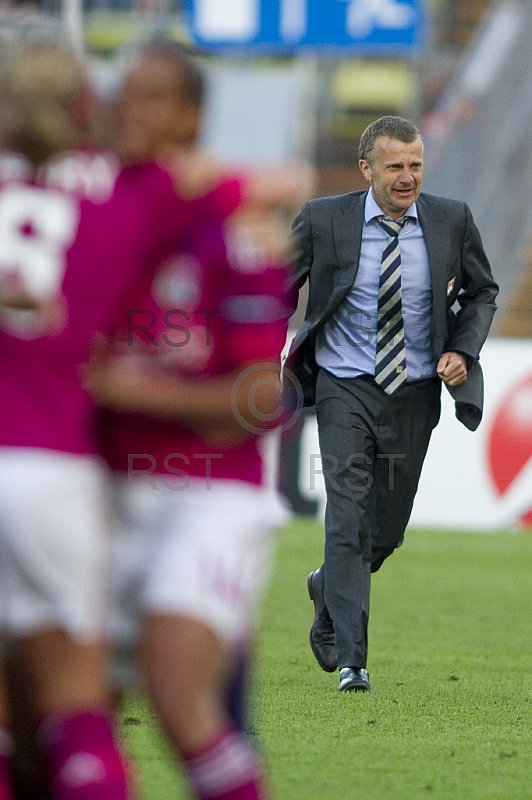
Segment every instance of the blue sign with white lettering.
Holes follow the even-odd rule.
[[[370,54],[404,54],[419,50],[425,42],[424,0],[190,0],[191,30],[194,41],[199,45],[211,49],[246,49],[268,51],[324,51],[338,49]]]

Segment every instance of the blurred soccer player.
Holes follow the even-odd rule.
[[[150,266],[162,259],[179,226],[179,207],[169,178],[162,170],[150,165],[120,170],[116,157],[87,148],[95,105],[82,67],[69,51],[56,44],[37,42],[12,48],[3,78],[3,136],[7,150],[0,155],[0,572],[2,591],[2,623],[38,743],[47,760],[53,800],[125,800],[128,791],[124,766],[115,739],[106,681],[107,532],[105,528],[104,471],[95,453],[93,404],[80,386],[79,368],[88,359],[95,332],[112,333],[116,313],[131,286]]]
[[[226,691],[234,661],[253,632],[256,605],[268,573],[272,528],[285,516],[275,497],[263,488],[259,435],[276,415],[279,391],[278,359],[286,333],[283,288],[285,273],[267,239],[268,223],[255,206],[223,229],[221,221],[238,203],[232,181],[223,181],[205,197],[203,223],[190,232],[190,248],[179,250],[130,303],[130,325],[109,360],[94,368],[88,381],[98,401],[112,411],[105,420],[103,446],[114,471],[119,540],[117,571],[122,613],[117,622],[118,639],[127,644],[136,616],[142,620],[141,650],[144,673],[153,703],[185,767],[194,795],[202,800],[255,800],[266,796],[259,759],[245,734],[234,725],[227,710]],[[122,103],[121,143],[136,157],[164,157],[174,166],[179,163],[180,148],[195,143],[199,123],[200,79],[194,66],[171,48],[146,48],[127,78]],[[237,194],[249,191],[236,182]]]
[[[202,122],[205,82],[202,71],[185,54],[182,46],[174,42],[160,40],[138,46],[126,72],[120,99],[120,123],[118,127],[118,147],[124,160],[136,161],[156,158],[162,162],[178,182],[180,191],[197,195],[203,193],[203,215],[205,219],[226,219],[238,206],[238,213],[232,215],[228,224],[247,236],[252,250],[257,247],[257,240],[270,251],[280,252],[284,247],[286,236],[285,226],[277,219],[280,210],[298,206],[303,198],[310,196],[314,177],[312,169],[306,164],[287,164],[277,168],[229,169],[202,151],[198,143]],[[232,674],[228,692],[232,717],[239,726],[246,717],[245,703],[248,656],[243,651]]]

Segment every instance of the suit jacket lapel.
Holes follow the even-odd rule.
[[[346,197],[343,205],[340,209],[340,213],[335,214],[332,221],[334,240],[337,262],[337,271],[334,278],[334,286],[328,307],[334,311],[347,295],[355,279],[358,268],[360,253],[365,202],[367,192],[358,195]]]

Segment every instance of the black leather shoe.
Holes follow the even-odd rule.
[[[327,672],[334,672],[337,668],[337,658],[335,648],[335,636],[333,624],[326,607],[323,595],[323,576],[320,568],[308,574],[307,585],[310,598],[314,603],[315,618],[311,627],[309,639],[312,651],[320,667]]]
[[[367,670],[362,668],[357,668],[345,667],[340,670],[340,680],[338,688],[338,691],[342,692],[355,691],[370,691],[370,687],[369,676]]]

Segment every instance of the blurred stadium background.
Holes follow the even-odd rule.
[[[204,144],[216,154],[238,163],[278,163],[303,157],[315,164],[318,176],[317,195],[335,194],[363,187],[356,165],[358,138],[369,121],[383,114],[399,114],[418,122],[426,142],[424,190],[469,202],[501,288],[499,311],[483,355],[486,383],[485,419],[478,433],[471,435],[454,421],[450,402],[445,396],[442,422],[434,434],[411,524],[436,528],[532,529],[532,202],[532,4],[527,0],[0,0],[0,35],[11,38],[23,31],[62,30],[89,59],[99,90],[111,93],[128,43],[158,34],[184,42],[202,59],[210,78]],[[296,513],[319,514],[323,506],[323,486],[314,455],[318,453],[313,416],[308,414],[283,442],[282,481]],[[342,14],[345,29],[335,28],[331,19]],[[443,482],[452,489],[453,501],[439,490]]]

